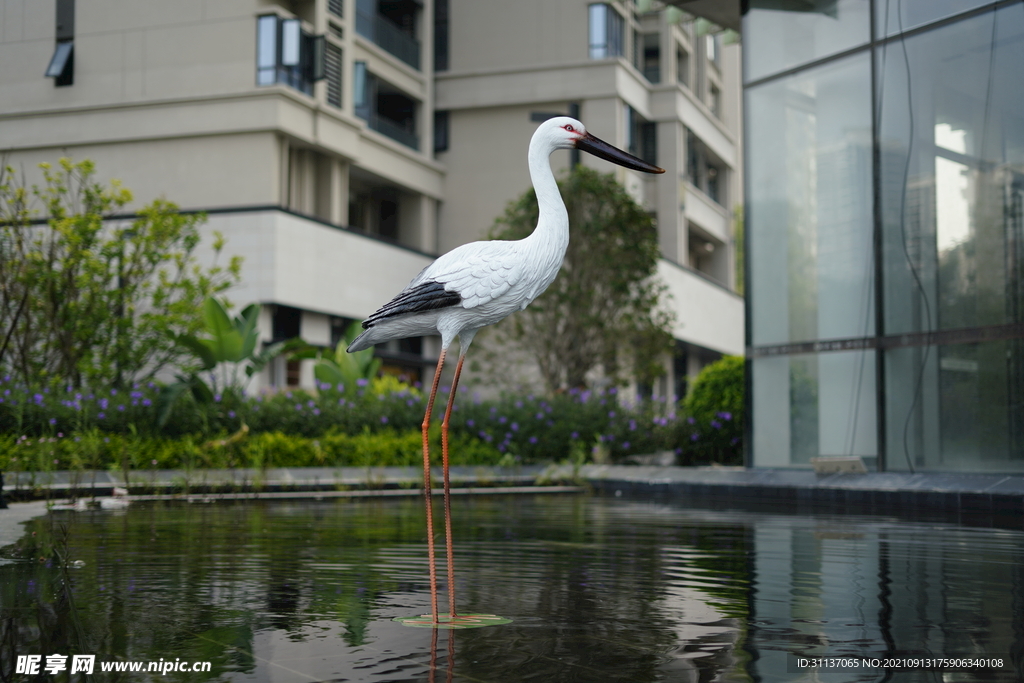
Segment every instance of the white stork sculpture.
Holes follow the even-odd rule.
[[[579,149],[627,168],[650,173],[663,173],[664,170],[614,147],[588,133],[582,123],[569,117],[556,117],[541,123],[531,139],[528,155],[530,174],[539,205],[539,222],[531,235],[519,241],[483,241],[466,244],[446,253],[422,270],[398,295],[367,318],[361,325],[366,330],[347,347],[350,354],[393,339],[440,334],[441,349],[422,426],[424,485],[433,624],[439,624],[433,531],[428,426],[447,350],[457,336],[460,340],[460,352],[442,424],[442,454],[449,607],[446,623],[456,619],[453,552],[451,526],[448,445],[448,424],[465,355],[477,331],[525,308],[546,290],[560,269],[569,240],[569,218],[549,163],[549,155],[557,149]]]

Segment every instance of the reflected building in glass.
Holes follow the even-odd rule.
[[[748,266],[749,464],[760,467],[800,467],[819,456],[861,456],[870,469],[897,471],[1024,471],[1024,80],[1024,3],[965,0],[751,0],[743,17]]]

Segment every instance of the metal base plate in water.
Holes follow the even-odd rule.
[[[432,615],[428,614],[411,617],[397,617],[392,620],[406,626],[424,628],[453,629],[464,629],[507,624],[512,622],[512,619],[500,617],[493,614],[468,613],[458,614],[453,618],[447,613],[439,613],[438,618],[438,623],[434,624]]]

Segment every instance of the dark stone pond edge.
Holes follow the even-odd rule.
[[[654,497],[687,504],[726,505],[778,511],[822,510],[839,513],[936,515],[1001,527],[1024,528],[1024,475],[975,473],[901,473],[891,472],[816,474],[812,470],[618,465],[538,466],[511,468],[483,467],[452,467],[452,486],[483,494],[499,486],[524,492],[541,485],[585,485],[602,494],[635,497]],[[137,497],[182,497],[201,494],[273,494],[272,498],[309,497],[314,492],[375,491],[406,491],[412,495],[421,484],[421,468],[324,468],[303,468],[211,470],[151,470],[130,472],[127,480],[120,471],[7,472],[4,494],[8,500],[56,499],[79,496],[112,496],[118,487]],[[440,482],[440,468],[433,468],[435,481]]]

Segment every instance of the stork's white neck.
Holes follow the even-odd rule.
[[[569,241],[568,216],[550,165],[550,154],[554,151],[549,141],[535,135],[530,144],[528,158],[531,178],[538,201],[539,215],[537,227],[529,239],[543,243],[546,250],[550,250],[552,255],[556,254],[559,267]]]

